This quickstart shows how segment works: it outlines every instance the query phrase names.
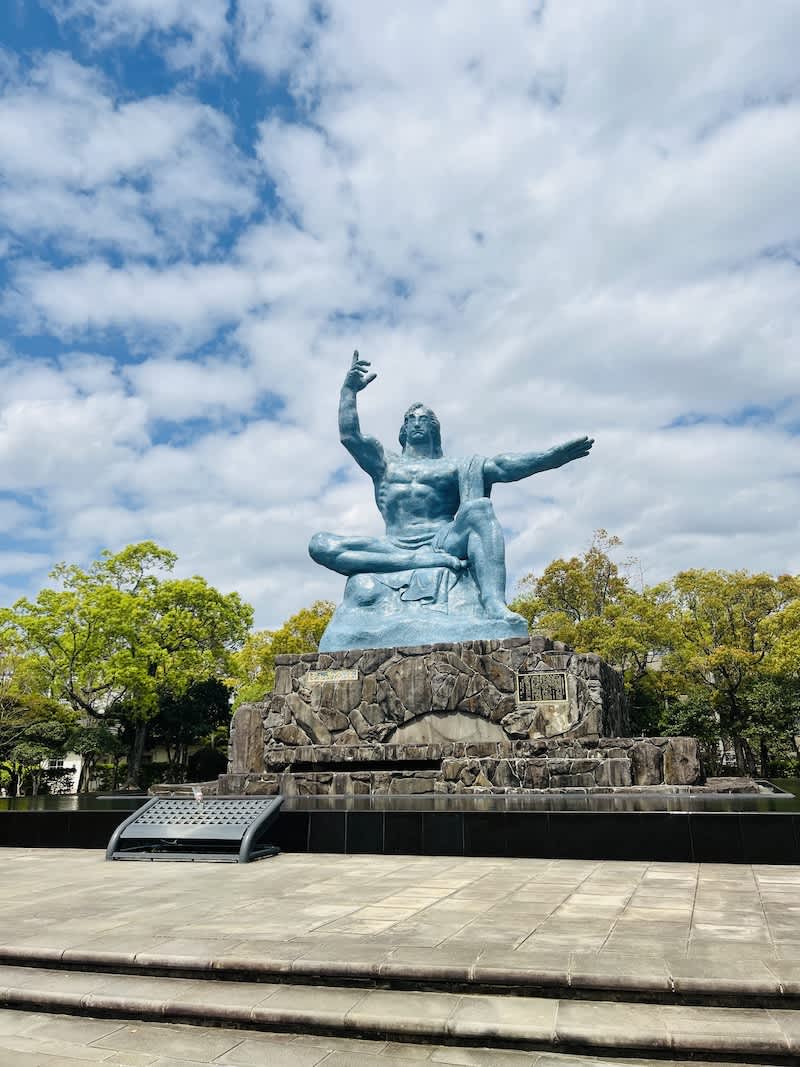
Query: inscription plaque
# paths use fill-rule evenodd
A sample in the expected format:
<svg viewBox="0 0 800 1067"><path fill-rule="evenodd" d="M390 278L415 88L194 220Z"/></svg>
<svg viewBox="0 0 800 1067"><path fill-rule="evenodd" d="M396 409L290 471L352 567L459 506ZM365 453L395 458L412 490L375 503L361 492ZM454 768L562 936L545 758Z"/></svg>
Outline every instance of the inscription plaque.
<svg viewBox="0 0 800 1067"><path fill-rule="evenodd" d="M303 680L307 686L317 685L328 682L345 682L356 681L360 678L357 668L343 668L341 669L323 669L307 672Z"/></svg>
<svg viewBox="0 0 800 1067"><path fill-rule="evenodd" d="M532 703L562 701L567 701L567 677L565 672L545 671L517 674L517 694L519 703Z"/></svg>

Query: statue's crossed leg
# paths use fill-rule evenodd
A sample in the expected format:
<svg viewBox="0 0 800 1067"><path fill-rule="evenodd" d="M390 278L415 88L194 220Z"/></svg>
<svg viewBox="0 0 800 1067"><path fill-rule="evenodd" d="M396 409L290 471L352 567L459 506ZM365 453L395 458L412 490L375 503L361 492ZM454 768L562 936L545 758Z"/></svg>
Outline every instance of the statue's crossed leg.
<svg viewBox="0 0 800 1067"><path fill-rule="evenodd" d="M485 497L462 504L452 521L444 523L432 533L415 534L412 526L406 536L352 537L323 533L315 534L309 546L310 555L316 562L348 577L368 573L382 573L444 566L458 573L468 567L475 579L487 617L518 619L505 605L505 587L506 581L504 539L490 501Z"/></svg>

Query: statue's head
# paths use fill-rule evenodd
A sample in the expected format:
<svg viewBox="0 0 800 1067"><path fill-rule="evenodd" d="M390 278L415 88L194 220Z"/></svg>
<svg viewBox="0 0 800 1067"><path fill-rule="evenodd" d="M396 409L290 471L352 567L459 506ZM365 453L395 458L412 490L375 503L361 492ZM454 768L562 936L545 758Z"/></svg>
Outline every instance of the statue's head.
<svg viewBox="0 0 800 1067"><path fill-rule="evenodd" d="M404 451L408 443L420 448L425 442L429 443L431 458L442 457L441 432L439 420L431 409L420 403L415 403L406 411L399 435L399 442Z"/></svg>

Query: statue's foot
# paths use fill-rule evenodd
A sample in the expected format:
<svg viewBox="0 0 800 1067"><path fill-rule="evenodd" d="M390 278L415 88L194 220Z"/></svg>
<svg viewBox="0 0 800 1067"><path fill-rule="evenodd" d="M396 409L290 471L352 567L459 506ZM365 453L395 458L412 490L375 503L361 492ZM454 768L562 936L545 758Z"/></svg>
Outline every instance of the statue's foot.
<svg viewBox="0 0 800 1067"><path fill-rule="evenodd" d="M487 616L492 619L504 620L510 622L517 622L524 617L510 610L502 600L493 600L491 601L484 601L484 608Z"/></svg>
<svg viewBox="0 0 800 1067"><path fill-rule="evenodd" d="M414 566L420 568L440 567L444 566L458 573L464 570L467 566L467 562L450 554L426 545L415 551L413 556Z"/></svg>

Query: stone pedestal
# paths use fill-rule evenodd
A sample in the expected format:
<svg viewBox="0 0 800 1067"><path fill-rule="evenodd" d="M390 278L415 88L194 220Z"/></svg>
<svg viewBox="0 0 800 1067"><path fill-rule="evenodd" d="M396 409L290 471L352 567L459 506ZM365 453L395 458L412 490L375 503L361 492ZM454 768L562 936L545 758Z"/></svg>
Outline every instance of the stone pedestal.
<svg viewBox="0 0 800 1067"><path fill-rule="evenodd" d="M692 738L601 738L576 741L567 739L506 742L446 742L427 745L303 746L274 746L267 750L266 771L238 769L222 777L220 792L266 793L304 796L319 795L365 794L380 795L514 793L586 793L680 791L704 782L697 741Z"/></svg>
<svg viewBox="0 0 800 1067"><path fill-rule="evenodd" d="M690 786L703 781L697 742L687 738L629 740L621 676L595 655L575 653L557 642L531 637L277 657L275 689L264 703L241 706L233 719L230 772L222 783L223 790L296 794L367 793L388 794L589 790L593 791L670 786Z"/></svg>

